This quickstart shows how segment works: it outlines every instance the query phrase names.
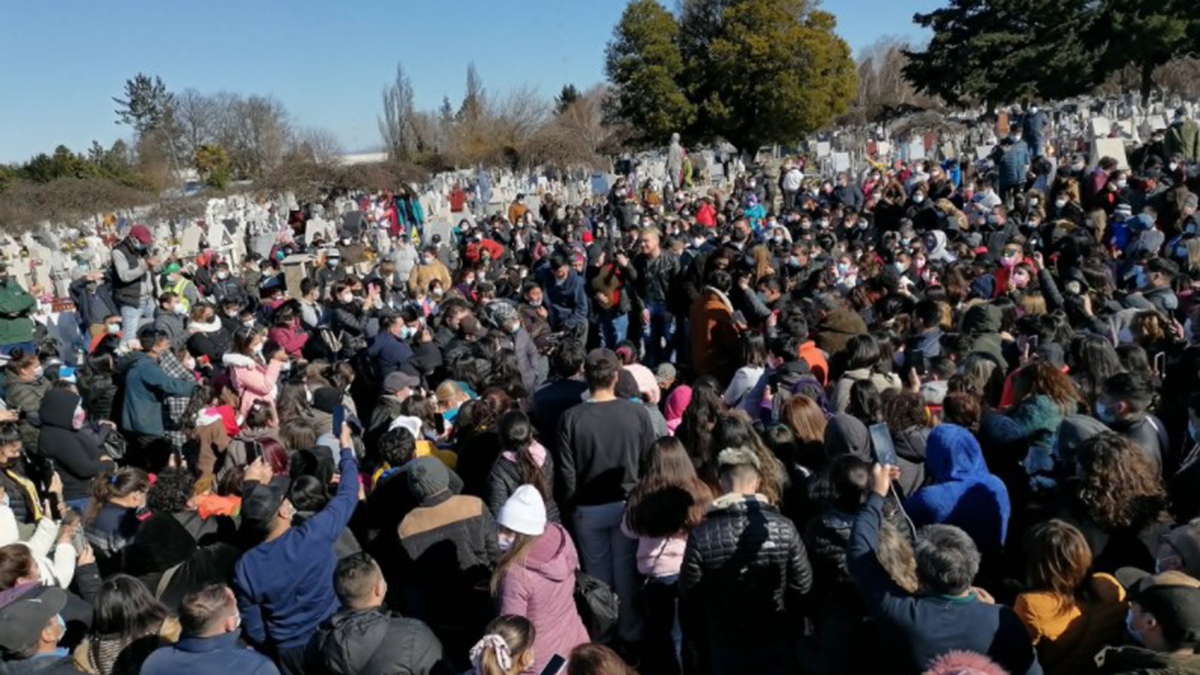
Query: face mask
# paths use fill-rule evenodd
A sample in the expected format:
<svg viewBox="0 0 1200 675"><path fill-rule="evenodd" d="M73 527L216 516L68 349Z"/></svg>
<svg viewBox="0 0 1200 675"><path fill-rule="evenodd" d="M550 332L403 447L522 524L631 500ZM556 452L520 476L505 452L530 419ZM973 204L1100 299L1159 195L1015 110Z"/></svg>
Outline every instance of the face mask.
<svg viewBox="0 0 1200 675"><path fill-rule="evenodd" d="M898 274L902 274L908 270L908 264L898 261L896 261L891 264L892 269Z"/></svg>
<svg viewBox="0 0 1200 675"><path fill-rule="evenodd" d="M409 326L405 325L401 327L399 336L401 340L406 340L410 338L414 332Z"/></svg>
<svg viewBox="0 0 1200 675"><path fill-rule="evenodd" d="M1169 171L1174 172L1178 168L1178 164L1175 162L1170 162L1168 165Z"/></svg>
<svg viewBox="0 0 1200 675"><path fill-rule="evenodd" d="M1063 199L1057 199L1055 202L1055 206L1059 209L1064 208L1067 204L1069 200Z"/></svg>
<svg viewBox="0 0 1200 675"><path fill-rule="evenodd" d="M229 276L229 272L224 270L220 271L219 270L217 275L218 279L223 280L227 279Z"/></svg>
<svg viewBox="0 0 1200 675"><path fill-rule="evenodd" d="M1115 182L1118 189L1125 189L1128 184L1127 180L1122 179Z"/></svg>
<svg viewBox="0 0 1200 675"><path fill-rule="evenodd" d="M1143 639L1139 631L1138 631L1133 627L1134 615L1133 610L1131 609L1127 611L1125 619L1126 632L1131 639L1138 644L1143 644Z"/></svg>
<svg viewBox="0 0 1200 675"><path fill-rule="evenodd" d="M77 430L82 428L86 420L86 413L82 406L78 405L73 415L72 422L72 428Z"/></svg>
<svg viewBox="0 0 1200 675"><path fill-rule="evenodd" d="M793 268L798 268L801 266L799 258L795 256L791 256L788 260L788 265Z"/></svg>
<svg viewBox="0 0 1200 675"><path fill-rule="evenodd" d="M1017 264L1017 257L1014 255L1003 255L1000 261L1001 266L1011 269Z"/></svg>
<svg viewBox="0 0 1200 675"><path fill-rule="evenodd" d="M1029 278L1027 275L1018 273L1013 276L1014 287L1021 289L1025 288L1029 282Z"/></svg>
<svg viewBox="0 0 1200 675"><path fill-rule="evenodd" d="M1077 163L1072 165L1073 170L1077 172L1080 172L1084 170L1085 166L1086 165L1081 163Z"/></svg>
<svg viewBox="0 0 1200 675"><path fill-rule="evenodd" d="M328 266L332 269L338 268L339 260L335 259L331 259L327 261Z"/></svg>
<svg viewBox="0 0 1200 675"><path fill-rule="evenodd" d="M837 271L839 275L844 275L849 272L850 266L846 263L837 263Z"/></svg>
<svg viewBox="0 0 1200 675"><path fill-rule="evenodd" d="M263 352L263 344L259 343L253 347L253 354L261 356Z"/></svg>
<svg viewBox="0 0 1200 675"><path fill-rule="evenodd" d="M249 328L253 328L255 325L255 321L252 319L247 319L242 322L244 327Z"/></svg>
<svg viewBox="0 0 1200 675"><path fill-rule="evenodd" d="M434 260L433 258L428 256L424 256L423 259L423 264L428 266L433 264Z"/></svg>
<svg viewBox="0 0 1200 675"><path fill-rule="evenodd" d="M432 297L439 298L443 296L443 290L440 288L435 288L431 290Z"/></svg>
<svg viewBox="0 0 1200 675"><path fill-rule="evenodd" d="M34 372L34 379L41 379L44 375L44 368L39 365Z"/></svg>
<svg viewBox="0 0 1200 675"><path fill-rule="evenodd" d="M920 193L916 193L918 194L913 195L913 202L917 204L921 204L925 200L925 196Z"/></svg>
<svg viewBox="0 0 1200 675"><path fill-rule="evenodd" d="M1036 198L1031 198L1029 201L1031 207L1035 207L1039 205L1040 201L1040 199L1035 197Z"/></svg>
<svg viewBox="0 0 1200 675"><path fill-rule="evenodd" d="M705 240L702 238L692 238L692 246L698 248L704 244Z"/></svg>
<svg viewBox="0 0 1200 675"><path fill-rule="evenodd" d="M537 300L531 300L529 301L529 305L536 308L542 306L543 302L543 300L539 299Z"/></svg>
<svg viewBox="0 0 1200 675"><path fill-rule="evenodd" d="M817 222L817 226L822 229L827 228L829 225L829 221L826 219L822 219Z"/></svg>
<svg viewBox="0 0 1200 675"><path fill-rule="evenodd" d="M498 535L498 546L501 552L505 552L510 549L515 539L515 535L502 533Z"/></svg>
<svg viewBox="0 0 1200 675"><path fill-rule="evenodd" d="M345 304L350 304L354 298L352 293L345 293L340 296L341 303Z"/></svg>
<svg viewBox="0 0 1200 675"><path fill-rule="evenodd" d="M510 333L514 334L518 332L521 328L521 324L518 322L512 325L510 329L509 328Z"/></svg>
<svg viewBox="0 0 1200 675"><path fill-rule="evenodd" d="M121 329L121 324L107 324L107 330L108 334L112 335L116 335L120 333Z"/></svg>
<svg viewBox="0 0 1200 675"><path fill-rule="evenodd" d="M555 277L555 285L560 287L564 285L569 277L559 278Z"/></svg>
<svg viewBox="0 0 1200 675"><path fill-rule="evenodd" d="M1096 415L1099 420L1106 423L1113 423L1116 419L1115 413L1109 409L1107 405L1102 401L1097 401L1095 408Z"/></svg>
<svg viewBox="0 0 1200 675"><path fill-rule="evenodd" d="M182 303L176 303L173 307L174 312L179 315L185 315L187 310Z"/></svg>

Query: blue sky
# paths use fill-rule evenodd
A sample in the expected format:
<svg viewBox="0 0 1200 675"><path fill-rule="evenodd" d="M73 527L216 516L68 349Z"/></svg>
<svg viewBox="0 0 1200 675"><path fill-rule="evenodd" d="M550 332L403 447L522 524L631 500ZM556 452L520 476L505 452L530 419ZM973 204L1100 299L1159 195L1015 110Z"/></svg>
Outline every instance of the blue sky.
<svg viewBox="0 0 1200 675"><path fill-rule="evenodd" d="M603 80L603 53L625 0L366 0L316 1L210 0L200 3L147 0L88 2L84 0L0 0L0 138L0 162L23 161L62 142L80 152L95 138L106 145L131 133L115 123L111 98L121 94L124 80L140 71L161 76L170 89L272 94L283 102L299 125L324 127L334 132L349 151L378 146L377 120L381 88L392 79L396 62L401 61L410 75L419 107L434 108L446 94L457 104L462 94L466 65L473 60L490 92L530 83L549 99L568 81L583 89ZM886 34L923 38L910 16L943 4L936 0L827 0L822 5L838 17L838 31L856 51Z"/></svg>

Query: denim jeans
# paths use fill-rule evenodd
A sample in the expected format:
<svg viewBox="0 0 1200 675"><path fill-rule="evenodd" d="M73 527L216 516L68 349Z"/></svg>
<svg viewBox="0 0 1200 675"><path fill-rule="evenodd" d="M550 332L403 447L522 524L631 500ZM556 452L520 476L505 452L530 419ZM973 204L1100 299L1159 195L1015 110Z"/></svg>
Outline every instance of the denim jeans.
<svg viewBox="0 0 1200 675"><path fill-rule="evenodd" d="M616 349L617 345L626 339L629 322L628 314L613 310L604 310L599 313L598 322L600 346L609 349Z"/></svg>
<svg viewBox="0 0 1200 675"><path fill-rule="evenodd" d="M620 598L619 638L628 643L637 643L642 631L642 619L636 604L639 587L639 577L636 567L637 541L626 536L621 530L621 524L624 514L625 502L616 502L607 504L577 507L572 518L578 551L583 571L610 585Z"/></svg>
<svg viewBox="0 0 1200 675"><path fill-rule="evenodd" d="M664 362L673 361L674 354L675 319L665 303L649 303L647 307L649 313L648 340L645 347L646 365L652 368Z"/></svg>
<svg viewBox="0 0 1200 675"><path fill-rule="evenodd" d="M154 315L154 304L151 298L147 297L141 299L140 307L126 306L120 306L120 313L122 321L122 342L127 343L137 337L137 333L140 326L152 323Z"/></svg>

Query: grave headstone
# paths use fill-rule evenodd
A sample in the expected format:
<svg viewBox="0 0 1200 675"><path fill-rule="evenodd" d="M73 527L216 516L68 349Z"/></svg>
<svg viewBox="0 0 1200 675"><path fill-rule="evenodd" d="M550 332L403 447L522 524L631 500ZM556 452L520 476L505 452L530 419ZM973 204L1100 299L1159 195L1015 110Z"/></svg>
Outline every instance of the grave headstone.
<svg viewBox="0 0 1200 675"><path fill-rule="evenodd" d="M1092 140L1091 149L1092 165L1098 162L1099 158L1110 157L1117 159L1119 170L1128 170L1129 166L1125 150L1124 142L1120 139L1106 138L1096 138Z"/></svg>

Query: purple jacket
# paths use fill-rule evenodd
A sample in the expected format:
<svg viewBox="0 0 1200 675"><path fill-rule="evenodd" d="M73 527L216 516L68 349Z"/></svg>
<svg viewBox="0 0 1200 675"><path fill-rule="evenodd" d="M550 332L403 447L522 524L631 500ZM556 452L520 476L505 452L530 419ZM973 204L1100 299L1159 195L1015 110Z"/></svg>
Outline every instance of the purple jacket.
<svg viewBox="0 0 1200 675"><path fill-rule="evenodd" d="M536 660L530 672L539 673L556 653L566 657L573 648L590 641L575 604L574 595L576 570L579 566L578 556L571 538L559 524L549 522L544 533L535 540L523 561L514 562L506 571L501 587L500 614L514 614L526 617L535 626L536 634L534 646Z"/></svg>

